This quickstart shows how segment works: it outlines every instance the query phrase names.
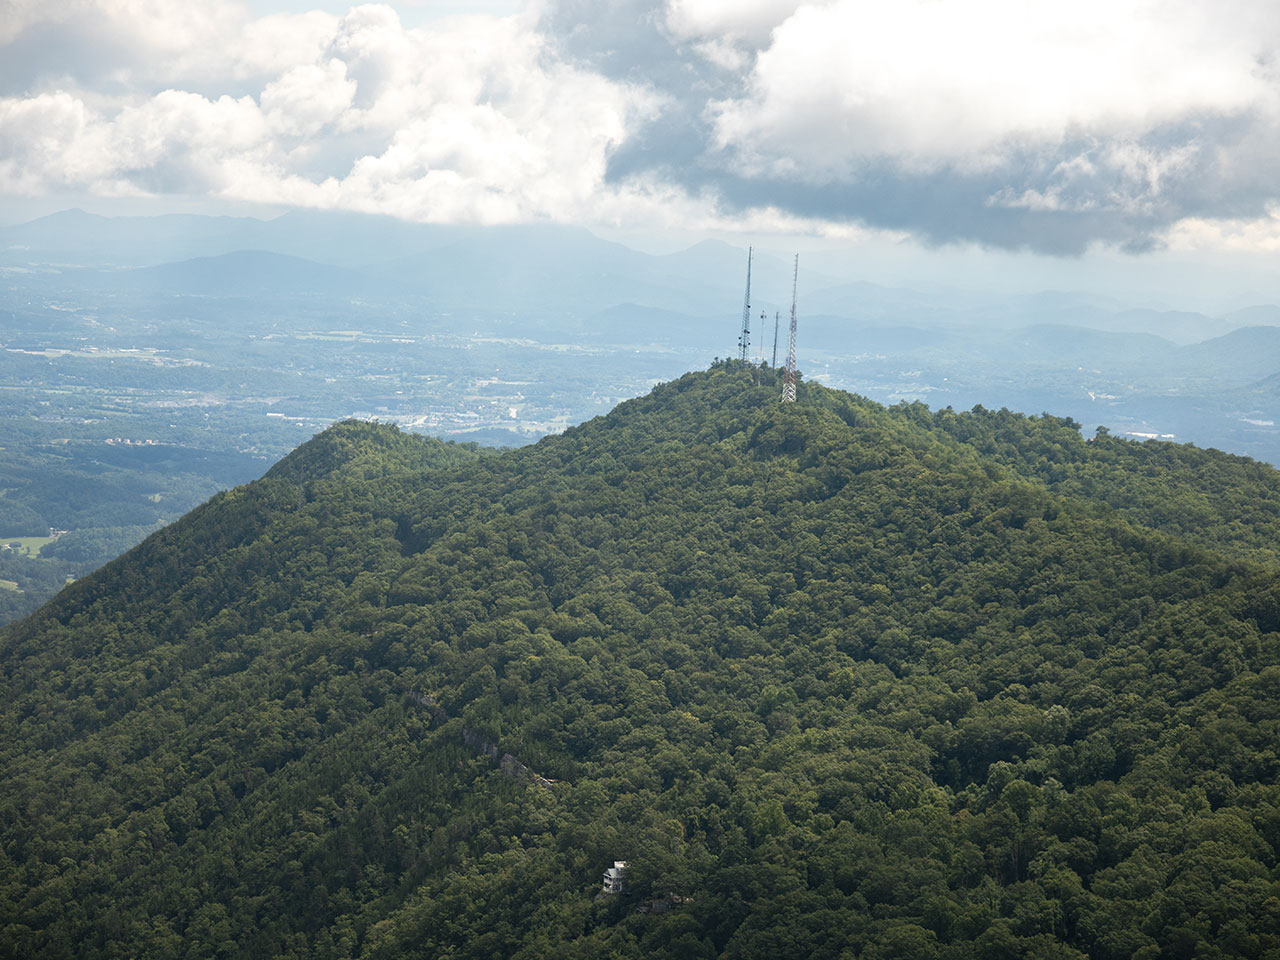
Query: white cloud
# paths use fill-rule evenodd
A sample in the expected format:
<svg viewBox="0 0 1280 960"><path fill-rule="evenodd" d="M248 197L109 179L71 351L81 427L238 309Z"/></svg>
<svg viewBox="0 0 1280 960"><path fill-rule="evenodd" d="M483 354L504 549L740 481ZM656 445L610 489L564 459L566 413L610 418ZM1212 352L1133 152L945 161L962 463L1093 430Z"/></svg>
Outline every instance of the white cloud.
<svg viewBox="0 0 1280 960"><path fill-rule="evenodd" d="M232 199L376 211L421 219L484 222L583 216L602 190L608 151L625 137L630 123L652 109L652 99L639 89L555 62L545 55L542 39L516 19L462 17L407 31L388 5L363 5L338 18L322 14L244 20L229 32L245 42L225 44L220 72L241 82L257 79L250 95L233 96L174 89L145 93L145 84L114 98L74 87L0 100L0 190L12 193L78 189L107 194L207 192ZM107 2L95 7L100 15L134 16L127 4Z"/></svg>
<svg viewBox="0 0 1280 960"><path fill-rule="evenodd" d="M665 15L666 26L675 37L686 40L699 39L711 39L760 46L766 44L772 30L791 16L803 4L798 0L755 0L749 3L738 0L667 0Z"/></svg>
<svg viewBox="0 0 1280 960"><path fill-rule="evenodd" d="M1264 253L1271 254L1280 253L1280 204L1272 204L1262 217L1244 219L1240 218L1209 220L1197 217L1185 218L1169 229L1162 238L1168 249L1181 252L1220 251Z"/></svg>
<svg viewBox="0 0 1280 960"><path fill-rule="evenodd" d="M68 146L80 140L86 125L86 109L82 101L60 92L21 100L15 99L0 100L0 187L7 192L22 194L38 194L46 188L57 188L77 180L76 186L96 186L95 179L82 173L72 176L61 168Z"/></svg>
<svg viewBox="0 0 1280 960"><path fill-rule="evenodd" d="M1056 145L1080 137L1133 140L1163 125L1200 116L1236 115L1276 100L1276 79L1262 64L1275 55L1280 35L1280 7L1243 2L1210 5L1190 2L1155 3L1138 0L1079 0L1070 4L1027 3L1023 0L900 0L891 4L843 0L823 6L805 5L776 26L768 46L758 54L746 95L711 105L719 145L736 149L746 170L822 178L850 176L867 157L891 157L918 168L957 167L983 169L999 162L1009 149Z"/></svg>
<svg viewBox="0 0 1280 960"><path fill-rule="evenodd" d="M288 69L283 75L267 84L259 99L268 124L275 132L293 136L314 135L326 126L339 120L351 105L357 84L348 78L346 63L334 57L324 64L304 63Z"/></svg>
<svg viewBox="0 0 1280 960"><path fill-rule="evenodd" d="M270 80L288 73L293 67L313 65L326 59L326 51L337 30L340 17L319 11L295 15L276 14L242 22L239 27L237 40L228 52L228 72L237 78Z"/></svg>
<svg viewBox="0 0 1280 960"><path fill-rule="evenodd" d="M163 193L226 192L234 179L227 171L248 156L261 153L266 130L259 109L251 98L210 100L189 92L168 90L135 106L124 107L108 119L98 116L81 100L63 91L31 98L0 100L0 188L12 193L35 194L47 189L84 189L109 195Z"/></svg>

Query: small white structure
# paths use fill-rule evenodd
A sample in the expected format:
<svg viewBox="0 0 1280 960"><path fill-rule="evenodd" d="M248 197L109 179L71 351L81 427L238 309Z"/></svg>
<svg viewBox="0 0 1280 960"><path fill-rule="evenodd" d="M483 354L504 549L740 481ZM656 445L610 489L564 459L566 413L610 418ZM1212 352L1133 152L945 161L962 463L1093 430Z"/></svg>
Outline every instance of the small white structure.
<svg viewBox="0 0 1280 960"><path fill-rule="evenodd" d="M613 866L605 870L603 877L603 893L608 894L622 894L624 877L628 866L628 861L615 861Z"/></svg>

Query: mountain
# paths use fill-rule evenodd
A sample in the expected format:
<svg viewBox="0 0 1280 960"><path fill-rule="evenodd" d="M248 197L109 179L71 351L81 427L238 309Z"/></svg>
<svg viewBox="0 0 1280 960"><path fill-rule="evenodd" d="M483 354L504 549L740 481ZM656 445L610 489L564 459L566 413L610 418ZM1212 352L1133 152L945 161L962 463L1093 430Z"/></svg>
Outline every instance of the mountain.
<svg viewBox="0 0 1280 960"><path fill-rule="evenodd" d="M268 254L326 266L303 272L293 260L283 260L285 280L259 283L263 295L295 296L299 291L340 296L426 296L443 309L484 309L524 316L567 315L576 321L624 303L695 316L725 316L727 304L741 303L747 250L710 239L674 253L654 256L601 238L582 228L546 223L482 226L414 223L383 216L326 210L294 210L270 220L208 216L102 217L70 209L23 224L0 228L0 268L22 280L188 293L207 293L211 285L197 264L213 266L223 257L237 258L256 270L254 259ZM842 317L870 327L927 330L931 337L964 328L1001 332L1041 324L1154 336L1184 345L1218 337L1241 326L1280 326L1280 307L1260 304L1219 318L1189 311L1139 309L1114 298L1073 291L1046 291L1013 297L958 288L894 287L827 275L801 264L799 295L804 317ZM758 250L753 261L753 318L789 309L793 263ZM157 282L139 268L156 268L162 277Z"/></svg>
<svg viewBox="0 0 1280 960"><path fill-rule="evenodd" d="M699 309L715 300L712 291L698 292L696 281L680 281L663 273L652 257L599 238L582 228L541 225L482 228L455 228L447 243L422 254L381 264L370 270L378 277L426 294L439 303L460 306L483 304L486 308L525 313L554 309L577 311L598 309L629 301L664 309L678 309L691 304Z"/></svg>
<svg viewBox="0 0 1280 960"><path fill-rule="evenodd" d="M1117 314L1107 322L1108 328L1122 331L1155 335L1182 344L1196 343L1219 335L1230 329L1230 325L1222 320L1191 311L1154 310L1149 309L1130 309Z"/></svg>
<svg viewBox="0 0 1280 960"><path fill-rule="evenodd" d="M778 375L725 364L675 380L561 435L499 454L403 435L391 427L347 421L326 430L255 482L219 495L0 634L0 956L306 957L1264 957L1280 949L1275 865L1280 847L1280 473L1257 462L1185 446L1084 437L1069 419L876 403L803 382L796 405L778 404ZM622 894L601 893L602 872L624 860Z"/></svg>
<svg viewBox="0 0 1280 960"><path fill-rule="evenodd" d="M1034 323L1082 327L1113 332L1154 336L1181 344L1194 343L1223 333L1234 325L1223 320L1195 312L1124 307L1120 302L1110 298L1069 291L1043 291L1035 294L1011 298L994 309L987 307L980 308L976 315L988 321L1008 326L1020 326Z"/></svg>
<svg viewBox="0 0 1280 960"><path fill-rule="evenodd" d="M1222 371L1217 374L1221 379L1235 379L1252 380L1276 373L1280 358L1280 326L1253 326L1234 330L1222 336L1183 348L1188 360L1189 373L1197 373L1201 376L1210 376L1209 371Z"/></svg>
<svg viewBox="0 0 1280 960"><path fill-rule="evenodd" d="M326 211L294 211L269 221L177 215L161 217L102 217L71 210L0 230L0 263L57 272L60 281L81 287L207 295L242 286L263 295L294 296L299 294L427 296L438 305L530 313L594 311L629 302L667 310L721 312L724 302L740 298L747 254L724 243L700 243L686 252L655 257L600 238L582 228L548 224L477 226L410 223L386 217ZM789 294L790 266L761 258L762 277L772 277L775 300Z"/></svg>
<svg viewBox="0 0 1280 960"><path fill-rule="evenodd" d="M969 305L954 291L935 293L925 290L911 290L887 287L865 281L858 281L830 286L822 286L811 292L806 288L804 300L806 315L812 313L841 315L866 322L906 321L912 323L941 324L960 321L964 316L964 307Z"/></svg>
<svg viewBox="0 0 1280 960"><path fill-rule="evenodd" d="M88 267L135 267L207 255L214 255L254 246L252 239L264 223L257 219L175 214L161 216L105 217L72 208L22 224L0 228L0 263L48 263Z"/></svg>
<svg viewBox="0 0 1280 960"><path fill-rule="evenodd" d="M1280 306L1272 305L1257 305L1238 310L1226 315L1223 319L1233 326L1280 326Z"/></svg>
<svg viewBox="0 0 1280 960"><path fill-rule="evenodd" d="M1092 367L1103 365L1167 368L1176 361L1179 349L1171 341L1150 334L1108 331L1078 327L1041 324L1009 332L1002 338L1007 352L1016 356L1019 362L1071 368L1077 365ZM999 349L982 349L986 356L1000 357Z"/></svg>
<svg viewBox="0 0 1280 960"><path fill-rule="evenodd" d="M76 271L70 278L92 289L111 288L145 293L229 297L256 297L339 296L373 292L382 288L374 279L351 270L296 257L263 251L243 250L230 253L121 271Z"/></svg>

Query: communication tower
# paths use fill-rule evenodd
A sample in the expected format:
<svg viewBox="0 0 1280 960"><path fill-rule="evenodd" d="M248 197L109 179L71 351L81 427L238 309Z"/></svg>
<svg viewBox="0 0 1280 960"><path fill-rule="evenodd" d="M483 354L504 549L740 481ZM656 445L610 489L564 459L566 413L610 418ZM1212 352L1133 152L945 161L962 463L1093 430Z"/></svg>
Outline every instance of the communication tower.
<svg viewBox="0 0 1280 960"><path fill-rule="evenodd" d="M782 398L782 402L795 402L796 398L796 331L797 327L796 308L796 292L798 276L798 255L797 253L793 270L793 296L791 308L788 350Z"/></svg>
<svg viewBox="0 0 1280 960"><path fill-rule="evenodd" d="M771 367L776 368L777 364L777 350L780 312L775 311L775 327L773 341L773 346Z"/></svg>
<svg viewBox="0 0 1280 960"><path fill-rule="evenodd" d="M744 366L748 363L750 340L750 297L752 248L749 246L748 257L746 288L741 329L739 337L739 359Z"/></svg>

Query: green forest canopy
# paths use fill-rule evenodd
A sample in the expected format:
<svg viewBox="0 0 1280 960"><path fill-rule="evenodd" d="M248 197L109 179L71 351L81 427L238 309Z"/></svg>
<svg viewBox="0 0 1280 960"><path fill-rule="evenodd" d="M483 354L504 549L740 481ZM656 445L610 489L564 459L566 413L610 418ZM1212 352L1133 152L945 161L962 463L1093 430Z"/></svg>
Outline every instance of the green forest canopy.
<svg viewBox="0 0 1280 960"><path fill-rule="evenodd" d="M1280 956L1278 725L1280 718L1280 472L1245 459L1168 444L1081 438L1077 424L1054 417L889 407L803 382L796 405L779 405L776 377L725 364L681 378L563 435L499 455L354 421L333 426L252 484L219 495L1 634L0 955L16 957L612 957L1119 958ZM630 861L625 895L599 896L601 872L616 860ZM514 758L499 765L478 742Z"/></svg>

